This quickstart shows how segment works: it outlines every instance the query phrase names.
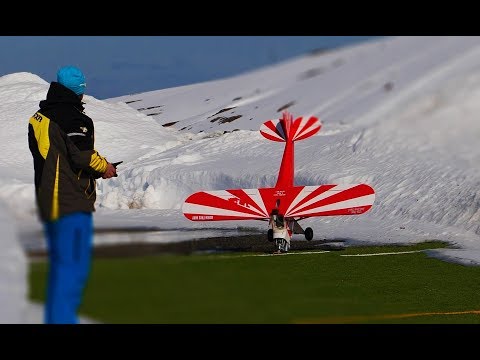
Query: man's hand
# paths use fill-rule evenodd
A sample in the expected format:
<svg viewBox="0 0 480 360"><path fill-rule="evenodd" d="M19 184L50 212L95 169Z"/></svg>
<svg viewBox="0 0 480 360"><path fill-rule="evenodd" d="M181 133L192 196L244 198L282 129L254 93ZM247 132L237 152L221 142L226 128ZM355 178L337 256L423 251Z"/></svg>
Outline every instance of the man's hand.
<svg viewBox="0 0 480 360"><path fill-rule="evenodd" d="M116 176L116 170L115 166L110 163L108 163L107 168L105 172L102 176L103 179L107 179Z"/></svg>

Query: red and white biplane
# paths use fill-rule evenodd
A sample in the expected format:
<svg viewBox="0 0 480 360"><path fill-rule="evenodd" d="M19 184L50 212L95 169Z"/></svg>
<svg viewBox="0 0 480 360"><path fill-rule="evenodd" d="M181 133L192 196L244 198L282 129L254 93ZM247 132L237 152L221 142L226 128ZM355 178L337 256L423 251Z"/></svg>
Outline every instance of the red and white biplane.
<svg viewBox="0 0 480 360"><path fill-rule="evenodd" d="M303 229L298 222L308 217L355 215L363 214L371 208L375 199L375 193L373 188L366 184L344 184L340 185L328 184L313 186L294 186L294 142L305 139L314 135L319 131L322 125L318 118L312 116L307 118L301 117L294 119L290 113L285 111L280 119L270 120L264 123L259 131L267 139L278 142L285 142L285 147L276 185L271 188L202 191L191 194L184 202L182 210L185 217L193 221L259 220L264 221L269 221L267 236L268 241L275 242L278 252L285 252L289 250L292 234L303 234L307 240L313 240L313 230L309 227Z"/></svg>

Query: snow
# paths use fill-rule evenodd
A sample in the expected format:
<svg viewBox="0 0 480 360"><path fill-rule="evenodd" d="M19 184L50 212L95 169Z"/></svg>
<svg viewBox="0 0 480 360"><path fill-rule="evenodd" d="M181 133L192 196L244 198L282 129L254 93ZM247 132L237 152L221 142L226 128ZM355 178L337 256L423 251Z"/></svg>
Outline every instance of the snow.
<svg viewBox="0 0 480 360"><path fill-rule="evenodd" d="M140 228L162 230L153 235L144 236L143 241L161 242L186 240L194 232L196 237L206 237L223 232L234 234L244 231L266 232L266 223L257 221L191 222L182 215L181 207L186 197L195 191L269 187L275 185L284 145L265 140L258 131L263 122L280 117L282 109L288 109L295 117L317 115L324 125L318 134L297 143L295 149L295 185L367 183L376 190L376 199L372 210L359 216L313 218L302 220L301 226L314 228L314 239L342 239L353 244L404 244L435 240L447 241L456 248L430 251L431 256L468 265L480 265L480 147L477 142L480 137L480 37L414 37L385 38L314 55L310 54L271 66L225 79L101 100L85 95L86 111L95 121L97 150L113 162L123 160L116 178L98 181L96 228ZM0 296L2 303L17 308L24 301L26 261L20 248L44 246L34 204L33 165L27 142L27 122L48 90L48 82L31 73L18 73L0 77L1 120L3 128L0 137L0 199L5 207L1 219L3 257L9 257L0 275ZM95 237L96 244L139 240L131 235ZM22 321L18 314L1 309L0 322ZM14 289L4 301L4 286Z"/></svg>

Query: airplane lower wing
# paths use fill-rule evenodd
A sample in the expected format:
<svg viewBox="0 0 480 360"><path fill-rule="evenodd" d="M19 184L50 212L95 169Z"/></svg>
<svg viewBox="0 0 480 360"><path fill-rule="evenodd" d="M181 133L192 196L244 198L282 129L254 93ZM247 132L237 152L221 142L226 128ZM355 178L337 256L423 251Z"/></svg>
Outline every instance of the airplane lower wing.
<svg viewBox="0 0 480 360"><path fill-rule="evenodd" d="M183 215L190 220L195 221L249 220L266 220L270 218L270 213L277 206L280 213L292 218L302 218L320 216L356 215L363 214L371 208L375 199L375 193L373 188L365 184L355 184L335 185L329 184L314 186L296 186L285 188L233 189L227 190L201 191L190 195L185 201L182 207Z"/></svg>

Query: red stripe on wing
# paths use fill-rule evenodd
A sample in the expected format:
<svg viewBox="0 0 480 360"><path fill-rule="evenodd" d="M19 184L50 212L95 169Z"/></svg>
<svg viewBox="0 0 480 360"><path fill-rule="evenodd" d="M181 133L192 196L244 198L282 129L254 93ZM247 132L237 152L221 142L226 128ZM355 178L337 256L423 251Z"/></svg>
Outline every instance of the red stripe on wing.
<svg viewBox="0 0 480 360"><path fill-rule="evenodd" d="M296 211L301 206L315 197L327 191L336 186L337 185L320 185L318 188L311 192L301 200L291 209L289 209L289 213L292 213Z"/></svg>
<svg viewBox="0 0 480 360"><path fill-rule="evenodd" d="M247 204L252 207L256 209L263 214L268 217L268 214L265 214L265 210L260 207L253 198L252 198L242 189L232 189L227 191L238 198L240 204ZM260 193L258 193L260 200L264 201L263 200Z"/></svg>
<svg viewBox="0 0 480 360"><path fill-rule="evenodd" d="M372 206L373 205L367 205L358 207L353 207L342 209L333 210L327 211L322 211L306 215L309 217L318 216L328 216L349 215L359 215L364 213L368 211Z"/></svg>
<svg viewBox="0 0 480 360"><path fill-rule="evenodd" d="M335 192L330 196L308 205L304 207L298 206L295 207L295 213L303 212L320 207L344 201L349 200L368 195L374 194L374 190L369 186L365 184L360 184L348 189L343 191ZM294 213L294 211L289 211L290 215ZM305 203L305 201L302 202Z"/></svg>
<svg viewBox="0 0 480 360"><path fill-rule="evenodd" d="M256 217L260 217L257 211L252 210L247 207L240 205L241 204L236 197L225 198L217 196L204 192L198 192L189 196L185 201L185 203L195 204L200 205L211 207L220 210L219 214L217 215L221 215L221 210L229 210L243 213L247 215L253 215Z"/></svg>

